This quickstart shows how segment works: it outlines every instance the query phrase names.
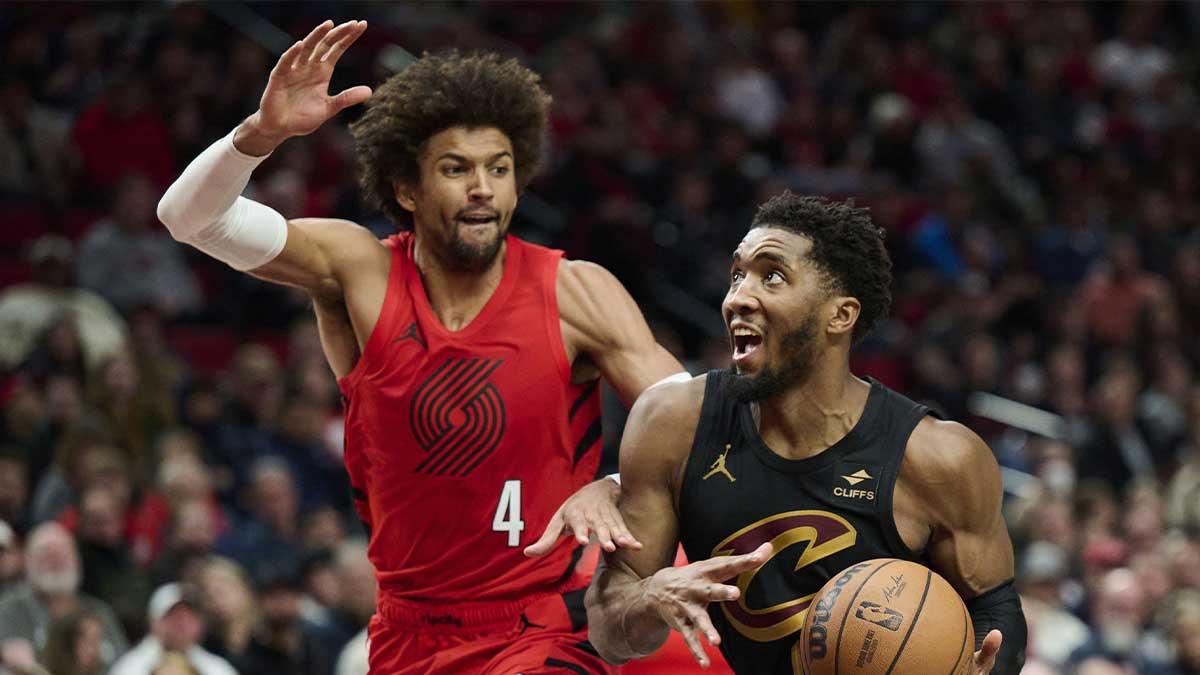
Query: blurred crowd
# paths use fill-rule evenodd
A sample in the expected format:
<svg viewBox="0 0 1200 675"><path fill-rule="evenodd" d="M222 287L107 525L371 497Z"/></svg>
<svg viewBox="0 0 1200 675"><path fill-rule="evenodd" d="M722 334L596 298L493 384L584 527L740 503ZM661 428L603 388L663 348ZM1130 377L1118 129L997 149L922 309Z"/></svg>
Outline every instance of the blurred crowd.
<svg viewBox="0 0 1200 675"><path fill-rule="evenodd" d="M727 365L728 349L717 307L727 285L729 257L759 203L782 189L856 199L885 231L895 267L893 316L857 348L852 366L969 425L992 445L1005 473L1006 508L1030 630L1027 674L1194 675L1200 672L1200 168L1200 3L817 4L677 1L657 3L204 4L8 3L0 8L0 669L22 674L365 673L363 631L374 608L374 582L341 465L340 401L303 295L240 275L171 240L153 213L158 197L189 160L253 111L279 49L325 19L366 18L372 26L340 63L333 87L378 83L424 50L480 47L519 57L542 74L553 97L549 169L524 195L513 224L518 235L606 265L630 288L663 343L697 372ZM250 192L288 217L337 215L388 235L393 225L363 207L357 193L350 110L309 137L287 141L255 175ZM608 445L620 434L620 407L609 406Z"/></svg>

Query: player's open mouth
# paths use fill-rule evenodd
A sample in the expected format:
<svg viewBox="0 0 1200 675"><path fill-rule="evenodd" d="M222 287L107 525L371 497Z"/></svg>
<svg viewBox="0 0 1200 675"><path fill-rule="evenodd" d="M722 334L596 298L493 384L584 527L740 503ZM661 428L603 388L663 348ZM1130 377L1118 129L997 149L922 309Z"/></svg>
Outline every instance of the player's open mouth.
<svg viewBox="0 0 1200 675"><path fill-rule="evenodd" d="M459 222L465 225L472 226L492 225L497 224L498 220L496 213L483 213L479 214L469 214L458 217Z"/></svg>
<svg viewBox="0 0 1200 675"><path fill-rule="evenodd" d="M733 351L733 361L738 362L744 360L756 351L761 346L763 339L761 334L754 330L743 326L737 326L732 329Z"/></svg>

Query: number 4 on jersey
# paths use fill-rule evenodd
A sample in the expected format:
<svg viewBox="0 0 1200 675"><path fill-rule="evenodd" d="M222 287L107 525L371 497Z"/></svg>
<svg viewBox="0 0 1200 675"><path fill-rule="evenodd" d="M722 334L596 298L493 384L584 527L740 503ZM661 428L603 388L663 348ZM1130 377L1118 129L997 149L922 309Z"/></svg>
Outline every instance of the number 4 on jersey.
<svg viewBox="0 0 1200 675"><path fill-rule="evenodd" d="M508 532L507 546L516 548L520 543L520 535L526 525L521 518L521 480L507 480L504 484L492 525L493 532Z"/></svg>

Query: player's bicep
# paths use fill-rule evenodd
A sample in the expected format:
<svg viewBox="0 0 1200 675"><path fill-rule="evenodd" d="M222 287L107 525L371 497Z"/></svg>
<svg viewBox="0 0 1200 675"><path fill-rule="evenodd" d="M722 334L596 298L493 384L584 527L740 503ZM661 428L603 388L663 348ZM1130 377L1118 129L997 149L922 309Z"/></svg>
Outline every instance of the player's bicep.
<svg viewBox="0 0 1200 675"><path fill-rule="evenodd" d="M604 377L627 405L631 405L648 386L684 370L679 361L657 342L639 307L618 279L601 266L581 261L563 261L560 265L558 282L560 314L579 341L579 350L587 353L595 361Z"/></svg>
<svg viewBox="0 0 1200 675"><path fill-rule="evenodd" d="M322 218L305 218L287 221L287 240L280 254L269 262L249 271L253 276L277 283L299 287L318 297L341 297L343 281L357 270L371 267L371 262L386 261L387 251L368 230L348 221Z"/></svg>
<svg viewBox="0 0 1200 675"><path fill-rule="evenodd" d="M1012 543L1001 511L1003 487L998 465L990 449L978 436L960 424L938 422L940 451L953 459L951 466L942 468L958 475L957 488L948 492L951 498L939 504L940 521L929 548L931 567L943 575L966 598L974 597L1014 577L1014 557Z"/></svg>

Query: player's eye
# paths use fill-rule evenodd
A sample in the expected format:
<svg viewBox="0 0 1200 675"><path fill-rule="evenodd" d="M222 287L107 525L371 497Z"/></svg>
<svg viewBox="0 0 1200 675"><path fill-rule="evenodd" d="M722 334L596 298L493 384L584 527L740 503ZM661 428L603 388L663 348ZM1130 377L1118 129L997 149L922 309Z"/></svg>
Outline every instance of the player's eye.
<svg viewBox="0 0 1200 675"><path fill-rule="evenodd" d="M511 169L507 166L502 165L491 168L493 175L498 176L503 176L508 174Z"/></svg>
<svg viewBox="0 0 1200 675"><path fill-rule="evenodd" d="M459 176L465 173L465 168L459 165L449 165L442 168L443 174L449 177Z"/></svg>
<svg viewBox="0 0 1200 675"><path fill-rule="evenodd" d="M764 279L766 282L770 282L773 280L777 282L783 282L787 280L780 271L776 270L771 270Z"/></svg>
<svg viewBox="0 0 1200 675"><path fill-rule="evenodd" d="M730 275L730 283L733 284L740 282L745 276L743 270L733 270Z"/></svg>

